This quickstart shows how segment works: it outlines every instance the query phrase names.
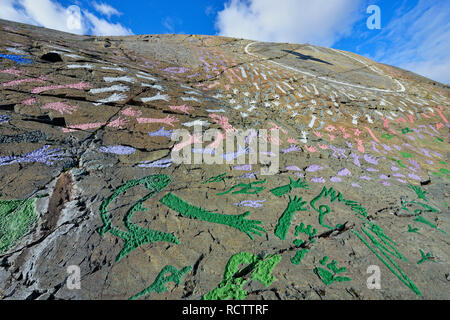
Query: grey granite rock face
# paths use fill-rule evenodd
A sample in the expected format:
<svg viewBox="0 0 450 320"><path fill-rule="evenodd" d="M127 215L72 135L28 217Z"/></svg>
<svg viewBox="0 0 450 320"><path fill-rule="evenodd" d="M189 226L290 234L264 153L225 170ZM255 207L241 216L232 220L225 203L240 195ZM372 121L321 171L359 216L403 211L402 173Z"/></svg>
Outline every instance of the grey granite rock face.
<svg viewBox="0 0 450 320"><path fill-rule="evenodd" d="M449 87L403 70L371 61L356 54L307 45L262 43L214 36L148 35L125 37L84 37L0 20L0 249L0 298L5 299L127 299L149 288L139 299L164 299L241 298L250 299L449 299L449 188ZM245 138L264 142L262 129L269 131L269 149L222 149L221 138L237 129L256 130ZM183 146L204 160L197 163L175 163L174 152ZM245 283L237 292L214 289L238 284L223 277L226 270ZM199 144L194 124L203 124L203 130L216 129L211 139ZM263 176L261 170L279 159L278 173ZM162 270L172 270L171 282L160 284L157 279ZM183 129L191 135L187 140L171 139L173 133ZM380 290L368 286L380 271ZM206 164L207 155L216 156L220 163ZM256 153L259 161L250 165L248 155ZM8 47L24 51L24 55L12 54ZM79 290L74 272L69 270L80 270ZM238 154L247 156L245 162L237 163ZM275 150L273 158L263 154ZM231 270L234 261L243 263Z"/></svg>

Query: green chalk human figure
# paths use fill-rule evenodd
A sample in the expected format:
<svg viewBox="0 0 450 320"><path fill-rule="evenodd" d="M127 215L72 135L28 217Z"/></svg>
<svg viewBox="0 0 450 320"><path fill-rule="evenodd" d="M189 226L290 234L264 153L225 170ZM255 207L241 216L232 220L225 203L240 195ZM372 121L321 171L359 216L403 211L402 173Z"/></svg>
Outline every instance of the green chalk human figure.
<svg viewBox="0 0 450 320"><path fill-rule="evenodd" d="M162 293L167 291L166 283L173 282L177 285L180 284L184 275L192 270L192 267L190 266L185 267L180 270L170 265L166 265L160 272L153 283L149 287L129 298L129 300L135 300L152 292Z"/></svg>
<svg viewBox="0 0 450 320"><path fill-rule="evenodd" d="M287 207L280 218L277 225L275 229L275 234L279 239L284 240L291 223L293 216L297 211L307 211L308 209L303 207L306 205L306 201L303 201L301 196L299 199L296 195L293 199L290 195L289 198L289 202Z"/></svg>
<svg viewBox="0 0 450 320"><path fill-rule="evenodd" d="M421 264L427 261L433 261L434 259L434 258L431 252L425 253L423 250L419 249L421 255L421 259L417 262L417 264Z"/></svg>
<svg viewBox="0 0 450 320"><path fill-rule="evenodd" d="M120 261L123 257L140 246L152 242L160 241L178 244L180 240L174 235L169 233L141 227L131 222L134 213L140 211L145 211L149 210L143 206L144 202L165 188L172 181L168 175L161 174L148 176L144 178L129 181L115 190L112 195L103 201L100 208L100 214L103 222L103 226L97 229L101 236L110 233L124 240L125 242L122 249L116 257L116 262ZM120 229L112 225L112 221L107 209L110 203L130 189L140 185L144 185L150 191L147 195L140 199L129 209L124 217L123 222L126 231Z"/></svg>
<svg viewBox="0 0 450 320"><path fill-rule="evenodd" d="M104 226L97 229L101 236L109 233L124 240L123 248L116 257L116 262L120 261L126 255L137 248L151 242L167 242L175 244L180 244L178 239L174 234L141 227L130 221L136 212L145 211L149 209L144 207L143 203L161 191L170 184L171 180L169 176L164 174L157 175L151 175L141 179L131 180L127 182L113 191L112 195L105 199L100 206L100 215ZM265 232L265 230L257 225L263 223L260 221L249 220L245 218L251 213L248 211L239 215L229 215L214 213L198 207L191 205L172 193L169 193L159 201L185 217L193 219L226 225L234 228L245 233L253 240L252 233L262 236L261 232ZM132 205L125 215L123 221L124 230L112 225L112 221L107 207L116 199L130 189L141 185L145 186L150 192L145 196Z"/></svg>

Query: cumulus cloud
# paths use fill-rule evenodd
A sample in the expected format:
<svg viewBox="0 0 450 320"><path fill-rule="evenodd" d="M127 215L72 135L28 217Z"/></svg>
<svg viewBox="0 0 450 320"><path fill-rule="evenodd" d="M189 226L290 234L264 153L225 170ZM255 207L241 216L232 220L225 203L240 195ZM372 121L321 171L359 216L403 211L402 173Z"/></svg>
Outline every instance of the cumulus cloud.
<svg viewBox="0 0 450 320"><path fill-rule="evenodd" d="M76 6L65 7L55 0L0 0L0 19L2 19L35 25L76 34L109 35L131 35L132 31L118 23L112 23L96 16L88 11Z"/></svg>
<svg viewBox="0 0 450 320"><path fill-rule="evenodd" d="M307 0L230 0L217 15L216 25L219 35L249 39L261 41L278 42L308 43L325 46L330 46L342 37L350 34L354 24L361 16L360 7L362 0L317 0L313 1Z"/></svg>
<svg viewBox="0 0 450 320"><path fill-rule="evenodd" d="M419 0L415 6L398 11L395 16L390 21L387 26L383 28L380 34L364 43L360 47L359 51L375 51L373 59L388 64L400 67L417 73L425 76L431 79L444 83L450 83L450 3L446 0Z"/></svg>
<svg viewBox="0 0 450 320"><path fill-rule="evenodd" d="M116 15L120 16L122 14L118 10L111 6L105 3L100 3L94 2L93 5L96 11L108 17L109 18L112 16Z"/></svg>

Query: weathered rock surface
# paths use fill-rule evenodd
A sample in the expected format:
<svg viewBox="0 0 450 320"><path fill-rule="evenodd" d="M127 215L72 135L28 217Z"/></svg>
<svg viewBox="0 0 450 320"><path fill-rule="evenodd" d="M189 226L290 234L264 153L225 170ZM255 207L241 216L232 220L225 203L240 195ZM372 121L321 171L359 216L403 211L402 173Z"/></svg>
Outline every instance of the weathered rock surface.
<svg viewBox="0 0 450 320"><path fill-rule="evenodd" d="M124 37L91 37L74 35L0 20L0 296L4 299L128 299L148 288L139 299L163 299L242 298L251 299L449 299L450 247L449 182L449 104L450 88L401 69L377 63L355 54L309 45L261 43L213 36L151 35ZM188 129L193 135L193 124L200 122L223 133L239 129L269 129L269 134L279 132L279 172L273 175L261 175L264 164L176 164L170 156L179 142L171 140L172 129ZM368 289L369 266L379 266L382 289ZM78 266L81 273L80 289L69 289L74 274L68 273L68 266ZM167 265L165 278L156 278ZM210 152L205 141L202 153ZM223 276L228 262L228 277Z"/></svg>

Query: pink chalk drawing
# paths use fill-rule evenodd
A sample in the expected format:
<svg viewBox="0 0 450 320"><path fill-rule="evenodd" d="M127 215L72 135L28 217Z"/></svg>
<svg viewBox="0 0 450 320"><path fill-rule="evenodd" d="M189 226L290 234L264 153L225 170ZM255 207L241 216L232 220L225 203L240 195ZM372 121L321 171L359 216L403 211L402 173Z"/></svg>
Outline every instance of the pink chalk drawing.
<svg viewBox="0 0 450 320"><path fill-rule="evenodd" d="M313 133L315 135L320 138L322 138L322 134L314 130Z"/></svg>
<svg viewBox="0 0 450 320"><path fill-rule="evenodd" d="M448 124L448 120L446 118L443 114L442 112L444 111L444 107L440 105L439 104L438 108L435 108L436 111L443 120L444 122Z"/></svg>
<svg viewBox="0 0 450 320"><path fill-rule="evenodd" d="M190 114L190 112L188 112L194 110L194 108L190 106L186 105L181 105L179 106L170 106L168 107L172 110L180 111L186 114Z"/></svg>
<svg viewBox="0 0 450 320"><path fill-rule="evenodd" d="M122 111L121 112L122 115L130 117L134 117L136 118L141 116L142 114L143 113L139 110L135 110L131 107L128 107L128 108Z"/></svg>
<svg viewBox="0 0 450 320"><path fill-rule="evenodd" d="M180 121L178 119L174 117L169 115L164 118L160 119L161 118L137 118L137 122L141 124L160 123L166 124L172 126L173 128L174 124L175 123Z"/></svg>
<svg viewBox="0 0 450 320"><path fill-rule="evenodd" d="M355 128L353 129L354 135L358 137L362 132L363 131L361 131L357 128Z"/></svg>
<svg viewBox="0 0 450 320"><path fill-rule="evenodd" d="M344 168L340 170L337 172L338 177L339 176L350 176L351 174L351 172L346 168Z"/></svg>
<svg viewBox="0 0 450 320"><path fill-rule="evenodd" d="M364 153L365 151L365 149L363 145L363 141L360 139L356 139L357 144L357 148L359 152Z"/></svg>
<svg viewBox="0 0 450 320"><path fill-rule="evenodd" d="M337 129L332 125L327 125L329 126L325 127L325 131L326 130L329 132L333 132Z"/></svg>
<svg viewBox="0 0 450 320"><path fill-rule="evenodd" d="M91 84L84 82L80 82L78 83L63 85L55 85L43 87L37 87L32 90L31 93L36 94L38 94L47 91L59 89L73 89L82 90L86 89L91 88Z"/></svg>
<svg viewBox="0 0 450 320"><path fill-rule="evenodd" d="M294 138L290 137L287 139L287 141L288 143L293 144L298 144L298 140L297 142Z"/></svg>
<svg viewBox="0 0 450 320"><path fill-rule="evenodd" d="M186 138L183 142L177 143L179 144L174 145L173 149L174 151L178 151L183 149L188 146L195 143L202 143L202 136L200 135L190 135L189 133L189 139L186 140Z"/></svg>
<svg viewBox="0 0 450 320"><path fill-rule="evenodd" d="M18 70L11 68L9 69L5 69L0 71L0 73L7 74L15 75L17 76L21 75L26 74L24 71Z"/></svg>
<svg viewBox="0 0 450 320"><path fill-rule="evenodd" d="M25 83L36 82L43 82L45 81L43 77L39 77L41 78L29 78L25 79L15 80L8 82L2 83L3 88L4 87L15 86Z"/></svg>
<svg viewBox="0 0 450 320"><path fill-rule="evenodd" d="M37 101L35 98L29 98L24 100L23 99L22 104L27 105L33 105L38 102Z"/></svg>
<svg viewBox="0 0 450 320"><path fill-rule="evenodd" d="M335 136L333 135L328 134L330 140L333 141L335 140Z"/></svg>
<svg viewBox="0 0 450 320"><path fill-rule="evenodd" d="M279 130L283 132L284 134L288 134L288 132L284 129L273 122L271 122L269 123L273 126L272 127L268 129L271 130Z"/></svg>
<svg viewBox="0 0 450 320"><path fill-rule="evenodd" d="M234 132L236 129L229 123L229 119L227 117L218 115L216 114L209 114L209 117L215 122L220 125L225 132Z"/></svg>
<svg viewBox="0 0 450 320"><path fill-rule="evenodd" d="M436 130L438 130L443 127L444 127L444 124L440 122L438 123L436 123Z"/></svg>
<svg viewBox="0 0 450 320"><path fill-rule="evenodd" d="M108 127L110 127L122 129L128 122L128 120L124 119L119 116L118 118L113 121L111 121L108 125Z"/></svg>
<svg viewBox="0 0 450 320"><path fill-rule="evenodd" d="M66 128L62 128L62 131L66 133L71 132L73 132L79 130L84 130L95 129L103 126L107 124L104 122L98 122L96 123L90 123L74 125L70 126Z"/></svg>
<svg viewBox="0 0 450 320"><path fill-rule="evenodd" d="M307 151L312 153L317 152L317 149L315 147L311 146L305 145L305 148Z"/></svg>
<svg viewBox="0 0 450 320"><path fill-rule="evenodd" d="M328 146L323 144L318 144L318 147L323 150L324 150L328 149Z"/></svg>
<svg viewBox="0 0 450 320"><path fill-rule="evenodd" d="M52 103L48 103L42 106L41 105L41 109L48 110L54 110L58 112L62 115L65 113L70 114L71 114L77 110L77 107L68 105L62 102L56 102Z"/></svg>
<svg viewBox="0 0 450 320"><path fill-rule="evenodd" d="M212 89L220 85L220 82L218 81L216 81L212 84L211 84L208 86L207 87L208 90Z"/></svg>

